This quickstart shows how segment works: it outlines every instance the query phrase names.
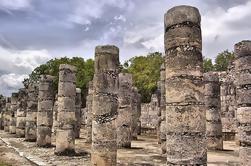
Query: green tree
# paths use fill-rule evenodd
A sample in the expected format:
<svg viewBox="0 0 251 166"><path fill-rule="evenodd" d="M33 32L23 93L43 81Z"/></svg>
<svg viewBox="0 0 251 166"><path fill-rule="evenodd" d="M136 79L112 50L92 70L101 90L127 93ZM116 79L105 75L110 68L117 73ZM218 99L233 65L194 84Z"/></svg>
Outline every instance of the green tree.
<svg viewBox="0 0 251 166"><path fill-rule="evenodd" d="M226 71L228 66L230 62L234 60L234 56L235 57L233 52L228 52L230 51L226 50L218 54L215 60L215 70L218 71Z"/></svg>
<svg viewBox="0 0 251 166"><path fill-rule="evenodd" d="M39 66L33 70L28 79L24 79L23 83L26 88L30 83L38 83L40 76L41 75L46 74L51 75L56 77L54 83L54 88L55 92L57 92L58 84L58 78L59 68L60 64L69 64L74 66L77 68L76 77L76 86L82 90L82 95L85 96L87 92L87 83L93 79L94 71L94 61L91 59L86 60L86 62L83 58L77 57L70 58L64 57L62 58L56 58L51 60L46 63Z"/></svg>
<svg viewBox="0 0 251 166"><path fill-rule="evenodd" d="M146 56L140 56L134 57L130 59L123 64L123 68L122 72L127 72L132 74L133 76L133 85L137 87L139 91L142 96L142 102L149 102L151 98L151 94L155 92L157 88L157 82L159 81L160 77L160 67L164 60L161 53L157 52L153 53L150 53Z"/></svg>
<svg viewBox="0 0 251 166"><path fill-rule="evenodd" d="M207 58L203 57L203 66L204 72L214 71L214 66L211 59L209 58Z"/></svg>

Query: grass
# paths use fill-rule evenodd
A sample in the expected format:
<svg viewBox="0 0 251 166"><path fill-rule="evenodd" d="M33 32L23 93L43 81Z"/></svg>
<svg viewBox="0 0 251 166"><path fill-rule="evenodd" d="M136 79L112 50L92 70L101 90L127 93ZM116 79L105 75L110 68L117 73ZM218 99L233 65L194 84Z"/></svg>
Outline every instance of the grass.
<svg viewBox="0 0 251 166"><path fill-rule="evenodd" d="M12 166L1 161L0 162L0 166Z"/></svg>

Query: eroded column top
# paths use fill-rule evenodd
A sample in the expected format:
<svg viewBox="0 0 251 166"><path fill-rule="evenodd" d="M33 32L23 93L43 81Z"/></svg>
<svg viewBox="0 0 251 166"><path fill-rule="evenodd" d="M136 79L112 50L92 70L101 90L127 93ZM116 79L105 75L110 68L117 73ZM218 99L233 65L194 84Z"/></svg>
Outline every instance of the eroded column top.
<svg viewBox="0 0 251 166"><path fill-rule="evenodd" d="M201 17L198 9L194 7L190 6L182 5L180 6L176 6L167 11L164 17L164 21L165 25L166 28L170 27L174 25L190 22L190 23L200 25Z"/></svg>
<svg viewBox="0 0 251 166"><path fill-rule="evenodd" d="M234 49L235 55L238 59L238 57L251 56L251 41L249 40L244 40L240 42L235 44Z"/></svg>

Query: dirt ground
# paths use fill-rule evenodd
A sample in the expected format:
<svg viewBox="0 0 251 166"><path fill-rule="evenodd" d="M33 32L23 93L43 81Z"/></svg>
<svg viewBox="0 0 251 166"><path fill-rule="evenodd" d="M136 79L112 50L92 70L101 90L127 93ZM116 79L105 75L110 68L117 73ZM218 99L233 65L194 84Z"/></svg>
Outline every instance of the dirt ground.
<svg viewBox="0 0 251 166"><path fill-rule="evenodd" d="M76 149L77 155L72 157L62 156L54 156L54 147L48 148L38 148L35 143L29 142L24 142L24 139L20 138L15 138L15 135L11 135L0 130L0 164L13 166L32 166L36 165L47 166L77 166L82 165L86 166L90 165L90 144L85 143L84 132L82 130L81 138L76 140ZM132 142L132 149L118 149L118 166L160 166L165 165L165 156L160 155L160 145L158 145L155 137L145 136L143 135L138 137L138 140ZM208 166L234 166L238 165L238 148L234 142L224 142L224 151L208 151ZM55 143L55 137L53 137L53 143Z"/></svg>

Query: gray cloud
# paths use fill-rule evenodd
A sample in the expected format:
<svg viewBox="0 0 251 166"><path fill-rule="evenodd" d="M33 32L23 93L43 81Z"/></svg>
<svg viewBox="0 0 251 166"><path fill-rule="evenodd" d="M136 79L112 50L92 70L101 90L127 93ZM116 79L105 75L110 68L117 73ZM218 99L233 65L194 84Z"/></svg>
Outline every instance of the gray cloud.
<svg viewBox="0 0 251 166"><path fill-rule="evenodd" d="M126 60L135 55L142 55L151 51L158 51L163 52L163 17L165 12L170 8L176 5L186 4L198 7L201 13L202 17L203 47L203 54L208 57L214 58L220 52L226 49L232 50L234 43L251 36L250 22L248 21L251 15L251 0L202 0L204 1L194 0L189 1L181 0L170 1L162 0L157 1L149 0L56 0L0 0L0 61L4 67L0 67L0 78L8 80L7 76L12 78L13 74L15 73L16 78L29 74L33 68L40 64L45 62L48 58L63 56L81 56L85 58L93 58L94 52L94 46L102 44L114 44L120 47L121 61ZM0 89L0 93L9 93ZM0 85L7 84L0 81Z"/></svg>

